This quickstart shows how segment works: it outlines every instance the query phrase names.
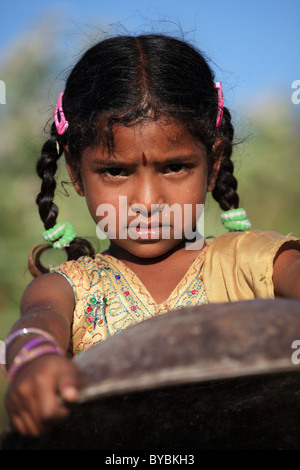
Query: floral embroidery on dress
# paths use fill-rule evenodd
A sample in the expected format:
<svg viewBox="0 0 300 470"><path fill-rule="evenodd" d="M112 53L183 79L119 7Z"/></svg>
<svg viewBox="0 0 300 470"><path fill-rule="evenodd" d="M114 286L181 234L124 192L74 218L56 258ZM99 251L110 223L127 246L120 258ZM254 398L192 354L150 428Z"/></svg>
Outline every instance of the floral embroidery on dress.
<svg viewBox="0 0 300 470"><path fill-rule="evenodd" d="M81 257L76 261L68 261L52 270L61 274L68 280L72 287L76 298L76 303L72 328L72 342L71 347L74 355L113 335L117 334L123 330L144 320L179 308L207 303L207 300L203 284L203 269L206 246L192 264L185 275L164 303L157 304L151 295L135 273L121 261L108 254L97 254L94 259L86 256Z"/></svg>
<svg viewBox="0 0 300 470"><path fill-rule="evenodd" d="M95 291L92 295L88 296L85 303L85 314L87 329L88 332L92 333L95 329L97 325L102 325L104 321L105 316L105 312L107 301L106 295L99 291Z"/></svg>

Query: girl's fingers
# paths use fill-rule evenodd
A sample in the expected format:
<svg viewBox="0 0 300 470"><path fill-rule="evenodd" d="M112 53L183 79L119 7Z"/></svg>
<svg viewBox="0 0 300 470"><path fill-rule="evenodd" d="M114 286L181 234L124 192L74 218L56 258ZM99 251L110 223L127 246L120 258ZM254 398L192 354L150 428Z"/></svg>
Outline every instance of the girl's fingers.
<svg viewBox="0 0 300 470"><path fill-rule="evenodd" d="M24 403L21 404L21 399L19 406L16 400L16 406L12 405L12 410L10 414L11 420L17 431L25 435L38 436L40 427L36 418L35 413L32 413L31 407L24 406Z"/></svg>
<svg viewBox="0 0 300 470"><path fill-rule="evenodd" d="M60 386L60 380L64 383L72 385L71 389L73 390L75 386L75 381L67 378L70 377L69 367L70 365L69 361L54 357L52 358L48 357L47 360L37 359L34 364L29 365L23 368L19 371L10 385L8 391L6 398L6 405L8 412L15 427L20 433L30 435L36 436L52 428L55 423L62 419L66 418L69 412L61 397ZM74 391L70 392L67 387L66 397L72 398ZM71 366L71 378L74 374ZM29 369L34 369L34 373Z"/></svg>
<svg viewBox="0 0 300 470"><path fill-rule="evenodd" d="M51 430L60 420L64 419L68 416L69 412L68 408L63 403L60 396L56 393L54 388L51 390L47 390L42 387L38 390L38 393L32 393L30 400L25 404L23 400L19 399L17 406L14 406L11 414L11 418L14 425L19 432L25 435L38 436L43 433Z"/></svg>
<svg viewBox="0 0 300 470"><path fill-rule="evenodd" d="M73 380L66 379L64 378L61 382L59 387L60 393L60 395L63 401L70 402L74 402L77 400L78 396L78 391L77 384L72 381Z"/></svg>
<svg viewBox="0 0 300 470"><path fill-rule="evenodd" d="M84 379L83 375L73 363L68 358L48 357L36 359L32 364L25 367L18 372L9 388L6 401L7 405L7 409L16 428L20 433L36 436L46 431L51 430L58 421L67 418L70 411L67 404L76 401Z"/></svg>
<svg viewBox="0 0 300 470"><path fill-rule="evenodd" d="M58 385L58 390L61 397L63 401L70 402L75 402L78 398L79 394L79 390L83 384L85 380L85 378L82 374L74 364L69 363L67 369L64 373L60 375Z"/></svg>

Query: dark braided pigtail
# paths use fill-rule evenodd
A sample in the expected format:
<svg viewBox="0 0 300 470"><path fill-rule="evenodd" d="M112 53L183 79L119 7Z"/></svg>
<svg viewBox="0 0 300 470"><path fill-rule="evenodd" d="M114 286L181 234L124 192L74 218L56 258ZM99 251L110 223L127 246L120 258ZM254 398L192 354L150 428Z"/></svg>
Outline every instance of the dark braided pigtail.
<svg viewBox="0 0 300 470"><path fill-rule="evenodd" d="M50 139L46 141L42 149L41 155L37 163L36 168L37 174L42 180L41 188L40 192L37 196L36 201L41 219L44 225L46 231L55 225L58 212L58 206L53 202L56 186L55 174L57 169L57 162L63 152L56 137L54 129L55 125L53 124L51 131L51 135Z"/></svg>
<svg viewBox="0 0 300 470"><path fill-rule="evenodd" d="M214 188L212 192L214 199L218 202L220 207L224 211L221 215L221 221L224 227L230 232L241 231L246 231L252 228L250 220L249 221L245 210L239 207L239 197L237 191L237 181L234 175L234 166L231 158L233 147L233 142L234 132L231 120L231 116L227 108L223 108L224 113L223 114L222 125L218 128L218 132L223 144L220 148L222 152L221 163Z"/></svg>
<svg viewBox="0 0 300 470"><path fill-rule="evenodd" d="M219 130L220 136L222 140L222 150L223 150L220 168L218 174L214 190L212 192L213 197L219 204L222 210L226 211L232 209L239 208L239 197L237 193L237 181L233 174L234 172L234 166L231 158L233 147L234 130L232 125L230 113L226 107L224 107L222 124Z"/></svg>
<svg viewBox="0 0 300 470"><path fill-rule="evenodd" d="M57 163L63 152L63 146L59 141L54 122L51 129L51 137L43 144L41 155L37 163L36 168L37 174L42 180L41 189L36 199L40 217L44 225L45 230L52 228L57 222L58 208L54 201L56 182L55 176L57 169ZM49 244L35 246L30 252L28 266L31 274L35 277L50 270L43 266L40 260L42 253L53 246ZM69 246L65 248L68 260L76 259L83 255L94 256L94 250L92 246L87 240L77 237Z"/></svg>

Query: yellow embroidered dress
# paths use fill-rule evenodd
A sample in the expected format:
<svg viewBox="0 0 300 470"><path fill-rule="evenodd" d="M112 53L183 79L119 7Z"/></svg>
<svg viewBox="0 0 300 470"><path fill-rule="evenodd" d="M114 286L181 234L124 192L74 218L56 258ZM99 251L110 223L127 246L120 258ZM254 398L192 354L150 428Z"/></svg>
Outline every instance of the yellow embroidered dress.
<svg viewBox="0 0 300 470"><path fill-rule="evenodd" d="M151 317L184 307L205 304L209 302L221 302L259 298L273 298L274 294L272 279L274 257L284 243L291 242L295 248L300 249L300 241L293 237L285 237L274 232L263 232L251 230L244 232L225 234L210 242L206 241L205 245L167 300L158 305L135 273L121 261L107 254L98 254L93 258L85 256L75 261L68 261L50 270L64 276L73 288L76 302L74 313L70 349L74 356L96 343L118 333L128 327Z"/></svg>
<svg viewBox="0 0 300 470"><path fill-rule="evenodd" d="M205 248L194 261L183 278L172 292L167 300L160 304L156 303L146 288L135 273L121 261L108 254L97 254L94 259L86 256L81 257L76 261L68 261L50 271L60 273L67 279L73 288L76 304L74 312L72 340L72 353L75 355L91 346L93 343L104 340L128 327L144 320L166 312L190 305L199 305L207 302L203 285L203 261L205 253Z"/></svg>

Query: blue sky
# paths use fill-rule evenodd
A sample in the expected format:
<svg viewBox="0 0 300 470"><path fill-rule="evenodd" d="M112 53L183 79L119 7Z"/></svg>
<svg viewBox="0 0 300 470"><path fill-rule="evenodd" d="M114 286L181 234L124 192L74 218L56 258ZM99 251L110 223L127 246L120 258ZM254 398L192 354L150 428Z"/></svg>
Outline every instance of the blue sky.
<svg viewBox="0 0 300 470"><path fill-rule="evenodd" d="M4 3L1 7L0 34L0 51L9 51L9 47L27 31L36 25L40 19L51 13L51 21L56 17L58 22L65 24L66 32L65 40L61 42L60 47L68 49L83 35L93 33L99 25L121 23L131 34L152 30L159 32L177 32L179 24L189 40L205 52L213 61L217 79L223 82L225 91L233 102L237 99L241 102L251 103L259 96L280 92L287 97L291 95L291 82L300 79L300 0L246 0L242 1L232 0L125 0L90 0L60 1L19 0Z"/></svg>

